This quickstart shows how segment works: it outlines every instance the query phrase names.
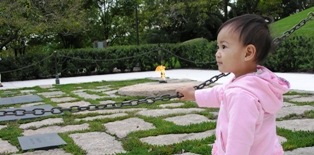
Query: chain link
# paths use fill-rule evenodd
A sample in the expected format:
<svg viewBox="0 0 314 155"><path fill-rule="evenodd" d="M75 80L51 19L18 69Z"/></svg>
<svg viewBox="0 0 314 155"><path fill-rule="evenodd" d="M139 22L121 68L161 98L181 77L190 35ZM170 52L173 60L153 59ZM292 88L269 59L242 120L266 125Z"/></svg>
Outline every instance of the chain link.
<svg viewBox="0 0 314 155"><path fill-rule="evenodd" d="M314 17L314 12L309 12L307 18L304 19L299 22L299 23L289 30L283 33L283 35L279 37L276 37L273 41L275 45L277 45L284 39L288 37L294 32L304 26L308 21L313 19Z"/></svg>
<svg viewBox="0 0 314 155"><path fill-rule="evenodd" d="M7 116L23 116L27 114L38 115L43 115L46 113L56 114L60 114L65 112L69 112L74 113L84 111L93 111L107 109L112 109L121 108L124 106L137 106L141 104L152 104L156 102L157 101L168 101L174 98L179 98L183 97L183 95L178 93L174 95L167 94L156 97L148 97L144 99L126 101L114 103L99 104L97 105L93 104L86 106L72 106L69 108L55 107L50 110L46 110L43 108L36 108L32 110L28 111L24 109L8 110L0 110L0 117ZM281 37L278 37L273 40L275 44L279 44L283 39L288 37L294 32L298 29L305 25L307 21L311 20L314 16L314 12L310 12L307 18L301 21L291 29L285 32L284 33ZM221 73L221 74L214 76L210 79L204 82L197 86L194 86L194 89L199 90L197 89L202 89L207 86L217 81L221 78L229 75L231 73Z"/></svg>

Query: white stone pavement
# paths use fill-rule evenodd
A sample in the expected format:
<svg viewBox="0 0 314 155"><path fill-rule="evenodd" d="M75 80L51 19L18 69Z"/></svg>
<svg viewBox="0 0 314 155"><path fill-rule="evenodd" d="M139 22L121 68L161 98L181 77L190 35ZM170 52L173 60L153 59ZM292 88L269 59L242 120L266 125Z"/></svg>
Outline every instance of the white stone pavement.
<svg viewBox="0 0 314 155"><path fill-rule="evenodd" d="M104 81L102 80L108 81L123 80L136 79L156 77L160 77L160 72L150 71L146 71L144 72L140 72L120 73L101 75L86 76L74 77L67 77L69 78L61 77L59 78L60 84L80 83L89 82ZM189 69L171 69L166 71L165 75L171 79L189 79L199 81L205 81L216 75L221 73L217 70L211 70ZM314 92L314 74L304 73L277 73L275 74L286 79L291 83L291 89L307 91ZM51 78L53 79L49 79L33 80L23 81L3 82L3 87L0 87L0 89L20 88L25 87L31 87L41 85L48 85L55 84L56 78ZM218 79L217 83L224 83L228 81L232 78L232 75Z"/></svg>

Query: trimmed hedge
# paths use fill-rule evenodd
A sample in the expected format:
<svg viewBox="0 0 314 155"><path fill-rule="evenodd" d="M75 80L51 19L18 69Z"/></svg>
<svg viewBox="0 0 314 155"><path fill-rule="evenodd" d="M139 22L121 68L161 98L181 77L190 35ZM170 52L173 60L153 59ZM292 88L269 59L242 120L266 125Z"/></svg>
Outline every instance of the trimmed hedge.
<svg viewBox="0 0 314 155"><path fill-rule="evenodd" d="M114 69L119 69L123 72L128 71L132 72L134 67L139 67L141 71L154 70L157 66L161 64L165 65L167 69L180 68L190 68L213 69L218 69L215 60L215 54L217 50L216 41L208 42L206 39L198 38L178 44L151 44L136 46L120 46L101 49L72 49L58 50L56 56L56 60L53 51L49 52L23 55L18 57L4 57L0 63L0 70L3 81L24 80L32 79L51 78L55 77L56 72L55 67L57 61L58 72L61 73L60 77L67 77L84 75L107 74L113 73ZM275 53L270 55L266 62L263 64L271 70L277 72L314 72L314 37L308 37L296 36L284 40L279 45ZM31 67L27 66L34 65Z"/></svg>
<svg viewBox="0 0 314 155"><path fill-rule="evenodd" d="M277 72L313 72L314 70L314 37L293 36L293 37L283 40L279 45L273 55L272 53L264 64L267 67L271 70Z"/></svg>

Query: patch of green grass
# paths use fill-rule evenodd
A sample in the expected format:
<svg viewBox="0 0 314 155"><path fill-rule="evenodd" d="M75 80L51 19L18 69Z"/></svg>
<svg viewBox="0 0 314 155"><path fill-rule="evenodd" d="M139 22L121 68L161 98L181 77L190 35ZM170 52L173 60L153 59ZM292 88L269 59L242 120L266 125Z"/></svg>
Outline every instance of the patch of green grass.
<svg viewBox="0 0 314 155"><path fill-rule="evenodd" d="M286 138L287 140L288 141L282 144L284 150L291 150L302 147L308 147L313 146L314 142L314 132L306 131L293 131L281 128L277 128L277 134Z"/></svg>
<svg viewBox="0 0 314 155"><path fill-rule="evenodd" d="M71 153L75 155L78 155L87 154L87 152L79 147L79 146L76 145L71 137L67 136L69 135L65 133L59 133L59 136L68 144L60 147L61 148L63 148L66 152Z"/></svg>
<svg viewBox="0 0 314 155"><path fill-rule="evenodd" d="M22 129L19 128L19 122L18 124L15 120L14 122L10 122L6 124L7 126L7 128L2 130L0 130L0 136L2 140L6 140L10 142L9 143L18 147L19 150L19 146L18 137L23 136L22 133L23 132Z"/></svg>
<svg viewBox="0 0 314 155"><path fill-rule="evenodd" d="M309 12L314 12L314 7L312 7L295 14L277 21L271 25L271 32L274 38L282 35L285 32L290 29L297 24L302 20L307 18ZM313 30L314 25L314 21L312 20L310 20L301 28L293 33L293 35L307 36L311 37L314 36L314 28Z"/></svg>

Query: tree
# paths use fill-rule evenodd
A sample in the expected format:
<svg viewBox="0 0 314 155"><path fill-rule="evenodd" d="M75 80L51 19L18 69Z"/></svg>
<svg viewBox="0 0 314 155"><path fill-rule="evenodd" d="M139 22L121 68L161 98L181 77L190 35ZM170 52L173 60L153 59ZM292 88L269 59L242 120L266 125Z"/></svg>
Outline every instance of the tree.
<svg viewBox="0 0 314 155"><path fill-rule="evenodd" d="M205 38L209 40L214 40L215 38L218 27L223 21L223 16L220 10L222 2L218 0L209 1L207 0L201 0L197 1L191 0L179 0L175 1L167 0L144 0L144 12L146 12L147 26L146 32L153 35L147 35L147 40L153 40L157 41L162 37L164 41L167 40L171 41L172 43L181 42L195 38L201 37Z"/></svg>
<svg viewBox="0 0 314 155"><path fill-rule="evenodd" d="M90 19L92 24L92 30L90 31L91 35L90 36L92 40L104 41L108 42L108 46L113 45L115 41L122 37L124 37L129 33L130 29L130 25L125 25L125 23L128 23L130 18L132 18L135 8L136 1L134 0L88 0L85 4L86 8L89 8L91 11Z"/></svg>
<svg viewBox="0 0 314 155"><path fill-rule="evenodd" d="M13 48L15 52L16 57L19 51L21 55L22 54L25 53L25 37L29 36L33 31L37 29L37 26L27 20L27 16L29 15L30 11L21 1L17 0L4 0L0 1L0 52L5 47L6 49L11 48Z"/></svg>
<svg viewBox="0 0 314 155"><path fill-rule="evenodd" d="M286 17L297 12L299 12L306 9L311 7L314 6L314 1L312 0L282 0L282 4L283 12L282 11L281 18L282 18Z"/></svg>
<svg viewBox="0 0 314 155"><path fill-rule="evenodd" d="M2 0L0 3L0 51L5 47L14 49L16 57L18 52L21 54L25 53L26 49L26 45L32 45L34 42L42 44L46 44L46 39L41 38L55 38L57 43L59 39L63 48L80 47L80 43L77 43L77 38L83 34L87 30L88 22L85 10L82 9L83 0L73 0L69 1L59 0L50 1L36 0Z"/></svg>
<svg viewBox="0 0 314 155"><path fill-rule="evenodd" d="M61 0L46 1L38 0L30 0L29 2L33 9L38 11L35 13L41 18L37 22L41 24L46 27L45 31L39 34L45 36L54 36L56 39L61 41L63 48L77 48L82 47L80 40L82 35L87 31L89 27L89 23L87 13L85 12L89 11L83 9L84 0L73 0L69 1ZM36 19L31 19L29 20L33 21Z"/></svg>

